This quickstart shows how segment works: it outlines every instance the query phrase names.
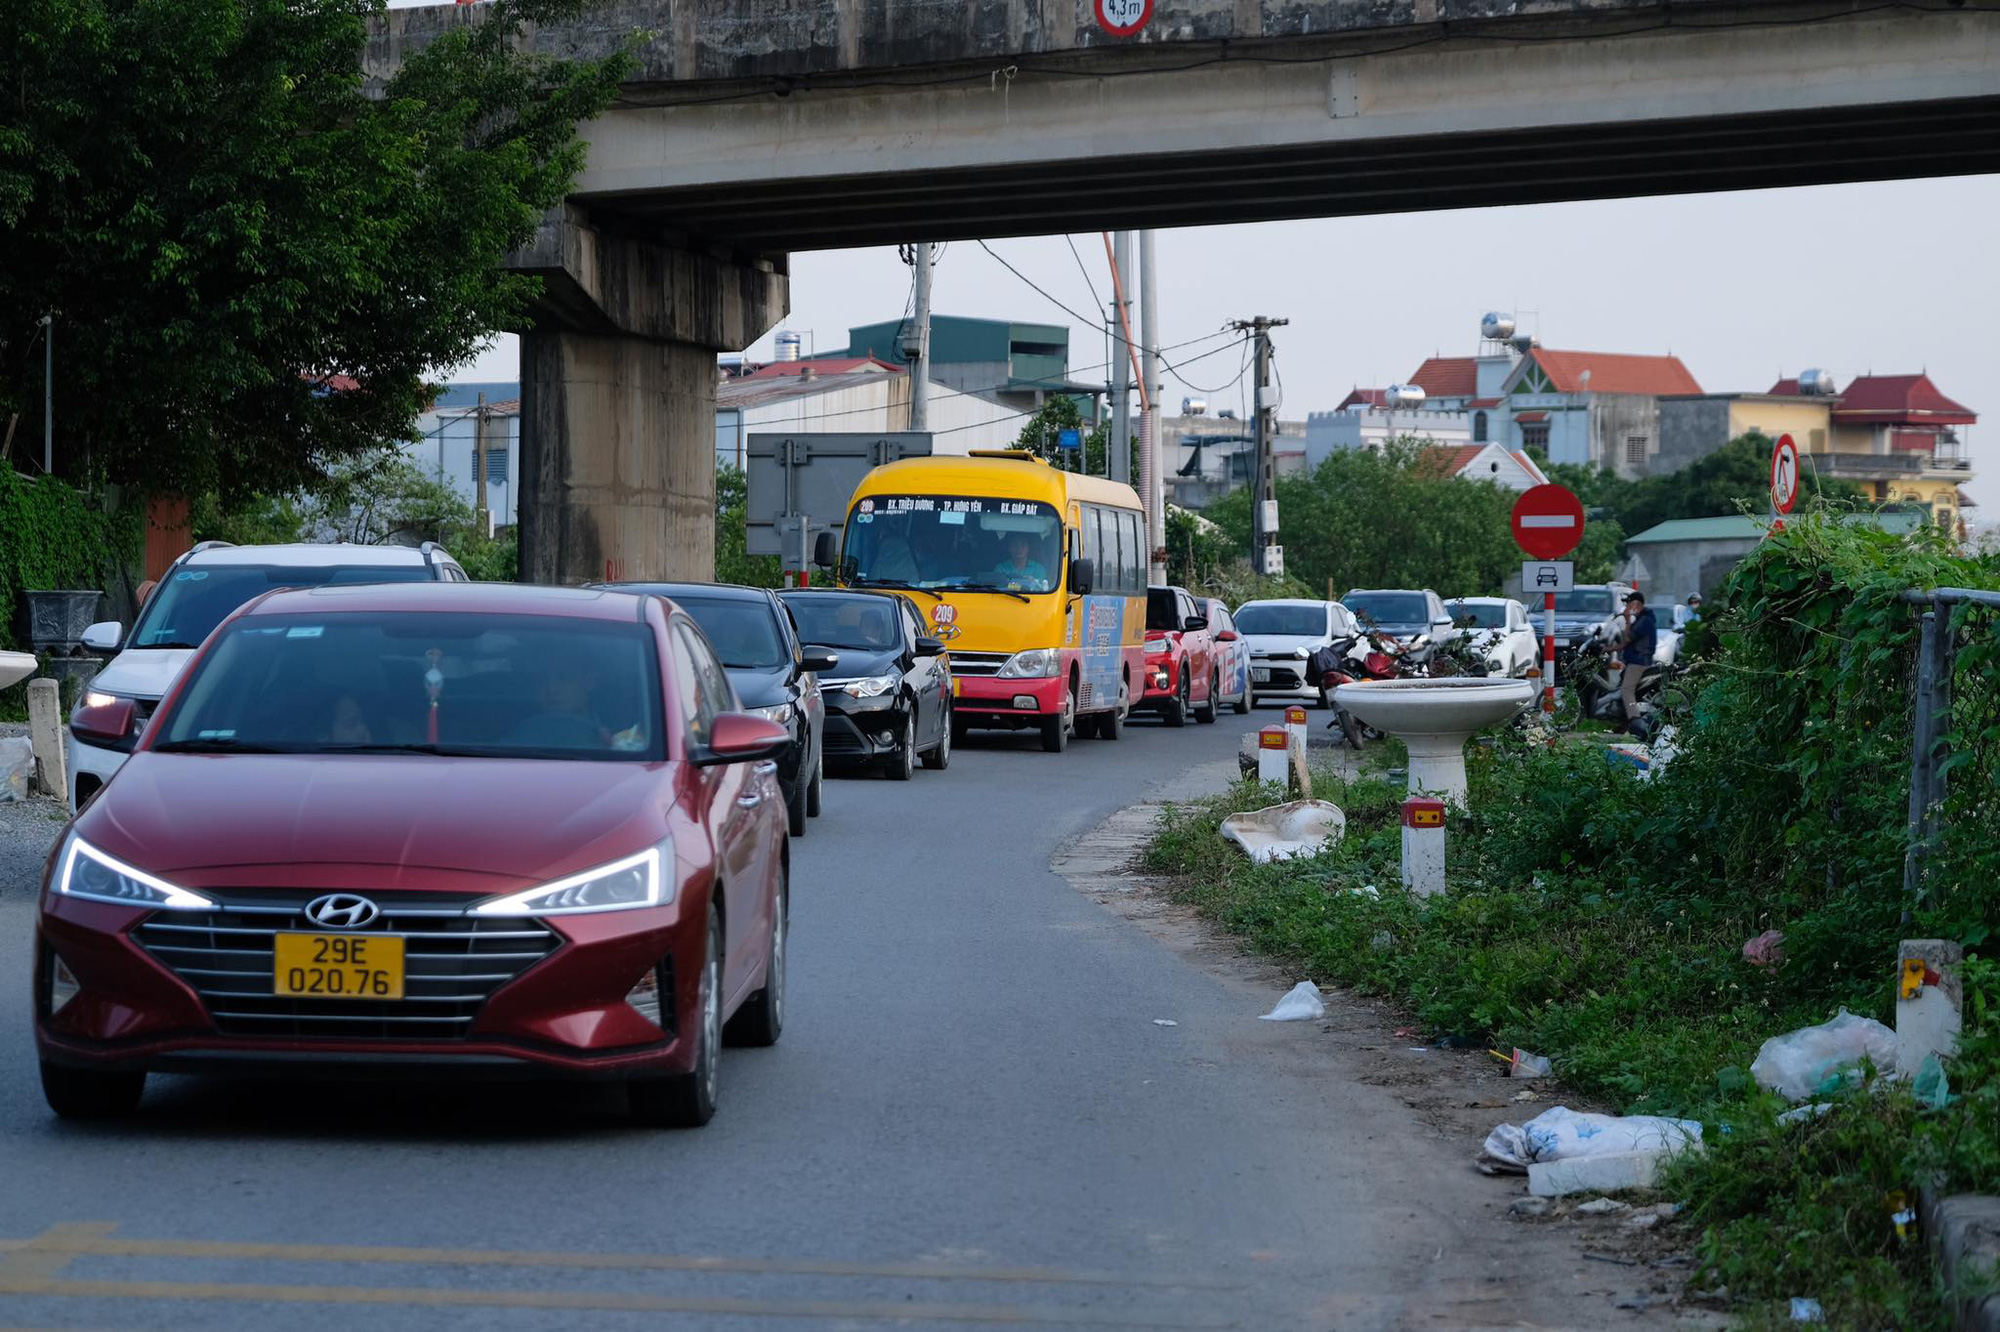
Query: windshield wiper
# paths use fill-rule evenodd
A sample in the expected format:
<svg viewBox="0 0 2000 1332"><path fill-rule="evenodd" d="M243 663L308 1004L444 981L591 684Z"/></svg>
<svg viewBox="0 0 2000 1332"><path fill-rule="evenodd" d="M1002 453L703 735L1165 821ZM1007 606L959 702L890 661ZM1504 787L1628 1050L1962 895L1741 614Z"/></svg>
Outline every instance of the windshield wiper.
<svg viewBox="0 0 2000 1332"><path fill-rule="evenodd" d="M978 591L1011 596L1025 604L1032 604L1029 597L1015 590L985 583L965 583L955 585L954 590L965 591Z"/></svg>
<svg viewBox="0 0 2000 1332"><path fill-rule="evenodd" d="M295 747L277 746L222 737L205 737L176 741L167 741L154 746L155 752L186 753L215 753L276 754L301 752Z"/></svg>
<svg viewBox="0 0 2000 1332"><path fill-rule="evenodd" d="M493 757L488 751L428 743L358 743L354 744L332 744L317 746L307 752L322 754L368 753L373 754L419 754L456 757Z"/></svg>
<svg viewBox="0 0 2000 1332"><path fill-rule="evenodd" d="M851 585L869 587L880 587L921 592L928 595L939 601L943 600L942 594L929 588L921 587L904 581L881 579L874 579L859 575L854 575L849 578Z"/></svg>
<svg viewBox="0 0 2000 1332"><path fill-rule="evenodd" d="M199 648L200 644L176 640L170 641L148 642L132 645L145 650L193 650Z"/></svg>

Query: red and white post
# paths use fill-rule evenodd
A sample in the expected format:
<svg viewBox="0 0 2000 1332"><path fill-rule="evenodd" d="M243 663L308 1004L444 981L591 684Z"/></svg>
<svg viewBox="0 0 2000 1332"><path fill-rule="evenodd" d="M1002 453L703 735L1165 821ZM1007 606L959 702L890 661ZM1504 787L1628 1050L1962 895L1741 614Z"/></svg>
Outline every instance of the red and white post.
<svg viewBox="0 0 2000 1332"><path fill-rule="evenodd" d="M1542 709L1545 715L1552 717L1555 711L1556 658L1555 635L1555 619L1556 593L1545 593L1545 626L1543 664L1543 690Z"/></svg>

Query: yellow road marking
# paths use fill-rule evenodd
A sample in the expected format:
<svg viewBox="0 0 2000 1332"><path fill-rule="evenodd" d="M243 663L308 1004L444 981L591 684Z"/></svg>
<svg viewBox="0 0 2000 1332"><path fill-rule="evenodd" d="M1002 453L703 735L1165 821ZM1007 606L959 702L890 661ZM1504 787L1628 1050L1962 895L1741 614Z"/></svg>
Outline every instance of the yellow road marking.
<svg viewBox="0 0 2000 1332"><path fill-rule="evenodd" d="M360 1245L335 1245L133 1239L110 1236L113 1224L95 1223L87 1226L57 1227L31 1241L0 1241L0 1249L10 1245L77 1256L274 1260L311 1262L410 1264L436 1266L495 1266L819 1276L1062 1285L1078 1284L1185 1289L1239 1290L1240 1285L1190 1277L1125 1277L1105 1273L1037 1268L996 1268L918 1263L865 1264L824 1261L662 1254L611 1254Z"/></svg>
<svg viewBox="0 0 2000 1332"><path fill-rule="evenodd" d="M588 1291L564 1292L518 1290L490 1291L448 1289L75 1279L0 1276L0 1295L126 1299L409 1306L447 1308L482 1307L576 1311L629 1311L877 1321L926 1319L931 1321L1031 1325L1210 1328L1230 1326L1225 1323L1172 1321L1066 1309L1038 1309L1001 1305L962 1305L905 1301L792 1301Z"/></svg>
<svg viewBox="0 0 2000 1332"><path fill-rule="evenodd" d="M0 1257L0 1284L12 1280L41 1280L57 1277L80 1252L71 1246L107 1236L115 1227L115 1222L61 1223L30 1239L13 1243L5 1257Z"/></svg>

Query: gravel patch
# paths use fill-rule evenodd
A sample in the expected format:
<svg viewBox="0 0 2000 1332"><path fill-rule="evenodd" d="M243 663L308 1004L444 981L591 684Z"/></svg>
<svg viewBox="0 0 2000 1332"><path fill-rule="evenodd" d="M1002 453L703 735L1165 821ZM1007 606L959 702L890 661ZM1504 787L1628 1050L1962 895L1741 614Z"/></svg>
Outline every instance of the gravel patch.
<svg viewBox="0 0 2000 1332"><path fill-rule="evenodd" d="M38 797L22 801L0 802L0 899L28 900L37 891L44 863L67 820L67 811L60 801Z"/></svg>

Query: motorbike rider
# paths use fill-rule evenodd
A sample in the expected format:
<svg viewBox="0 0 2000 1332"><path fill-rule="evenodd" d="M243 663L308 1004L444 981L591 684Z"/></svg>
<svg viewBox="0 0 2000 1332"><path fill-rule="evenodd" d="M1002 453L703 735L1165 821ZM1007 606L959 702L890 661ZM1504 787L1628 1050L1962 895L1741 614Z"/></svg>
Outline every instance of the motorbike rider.
<svg viewBox="0 0 2000 1332"><path fill-rule="evenodd" d="M1628 731L1638 716L1637 691L1641 678L1653 662L1657 646L1657 623L1654 614L1646 605L1644 595L1636 589L1626 595L1623 613L1625 622L1620 635L1620 659L1623 665L1620 689Z"/></svg>

